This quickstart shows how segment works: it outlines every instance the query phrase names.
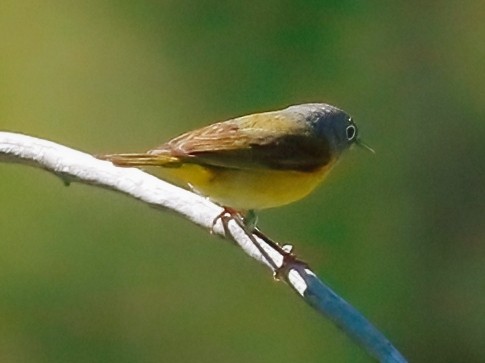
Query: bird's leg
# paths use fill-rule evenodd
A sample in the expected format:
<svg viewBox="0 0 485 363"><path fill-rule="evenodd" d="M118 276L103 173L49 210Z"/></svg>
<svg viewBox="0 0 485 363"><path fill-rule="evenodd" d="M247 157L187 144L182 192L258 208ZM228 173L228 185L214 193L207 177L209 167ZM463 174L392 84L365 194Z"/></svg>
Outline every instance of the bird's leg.
<svg viewBox="0 0 485 363"><path fill-rule="evenodd" d="M293 246L288 244L282 246L261 232L258 228L254 228L252 232L255 235L261 239L266 243L285 257L293 256L292 251L293 250Z"/></svg>
<svg viewBox="0 0 485 363"><path fill-rule="evenodd" d="M266 242L270 246L281 254L285 256L290 255L293 248L293 245L285 245L281 246L276 242L271 239L262 233L256 226L258 219L256 212L250 208L244 216L243 222L249 230L254 234Z"/></svg>
<svg viewBox="0 0 485 363"><path fill-rule="evenodd" d="M223 226L226 235L228 231L228 224L230 220L234 220L238 225L245 233L252 243L269 264L275 272L279 268L273 260L264 249L256 240L253 234L255 230L254 224L257 219L256 215L253 210L250 214L249 212L249 217L243 217L241 213L234 209L226 207L222 207L225 209L213 220L211 231L212 234L216 223L220 220Z"/></svg>
<svg viewBox="0 0 485 363"><path fill-rule="evenodd" d="M229 220L233 219L241 223L246 227L244 231L253 231L256 229L256 225L258 218L254 210L248 210L245 214L232 208L228 207L224 207L223 211L219 215L214 218L211 229L211 233L213 233L214 228L218 221L220 220L223 226L226 231L227 224Z"/></svg>
<svg viewBox="0 0 485 363"><path fill-rule="evenodd" d="M251 209L247 211L243 218L244 223L248 229L252 231L256 230L256 226L258 221L258 217L256 213L253 209Z"/></svg>
<svg viewBox="0 0 485 363"><path fill-rule="evenodd" d="M232 219L236 220L243 220L243 218L240 213L236 210L228 207L223 207L223 211L218 215L213 220L210 232L212 233L213 235L215 226L219 220L220 220L225 231L227 231L227 226L228 222Z"/></svg>
<svg viewBox="0 0 485 363"><path fill-rule="evenodd" d="M285 271L293 264L297 263L306 265L305 263L297 259L295 255L292 253L293 245L284 245L282 246L265 235L257 227L256 229L257 216L254 210L249 210L244 216L235 209L224 207L224 209L213 221L211 233L216 223L220 220L226 233L228 232L228 224L230 220L234 220L244 231L253 244L274 270L274 278L278 280L285 276ZM254 236L256 236L262 240L268 245L282 255L283 259L281 266L277 266L273 260L264 249L257 241Z"/></svg>
<svg viewBox="0 0 485 363"><path fill-rule="evenodd" d="M274 241L264 234L258 229L255 229L253 232L257 237L265 241L269 245L275 249L283 256L283 260L280 267L277 267L274 271L274 279L279 280L285 279L290 269L296 265L299 265L308 268L308 264L304 261L297 258L295 254L292 252L293 246L289 244L281 245Z"/></svg>
<svg viewBox="0 0 485 363"><path fill-rule="evenodd" d="M276 242L272 240L260 231L261 230L256 229L253 232L257 237L265 241L269 245L275 249L283 256L283 260L281 266L277 267L274 271L274 278L277 280L284 280L287 276L290 269L297 265L303 266L305 268L309 268L308 264L304 261L297 258L295 254L292 251L294 246L288 244L281 246Z"/></svg>

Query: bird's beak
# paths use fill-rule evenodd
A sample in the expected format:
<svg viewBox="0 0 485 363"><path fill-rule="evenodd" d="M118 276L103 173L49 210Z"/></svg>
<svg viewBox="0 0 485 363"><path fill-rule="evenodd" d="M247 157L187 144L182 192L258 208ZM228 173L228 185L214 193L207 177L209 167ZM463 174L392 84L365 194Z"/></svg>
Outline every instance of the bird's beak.
<svg viewBox="0 0 485 363"><path fill-rule="evenodd" d="M375 154L375 150L367 144L364 142L359 138L356 139L356 144L360 147L365 149L369 151L374 154Z"/></svg>

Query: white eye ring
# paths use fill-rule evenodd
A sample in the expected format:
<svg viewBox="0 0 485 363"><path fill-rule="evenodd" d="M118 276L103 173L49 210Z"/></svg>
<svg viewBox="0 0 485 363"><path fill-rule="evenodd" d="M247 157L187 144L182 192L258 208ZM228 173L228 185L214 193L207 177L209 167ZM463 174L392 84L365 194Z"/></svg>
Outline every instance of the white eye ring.
<svg viewBox="0 0 485 363"><path fill-rule="evenodd" d="M346 129L346 134L348 141L352 141L355 138L356 134L356 127L353 125L349 125Z"/></svg>

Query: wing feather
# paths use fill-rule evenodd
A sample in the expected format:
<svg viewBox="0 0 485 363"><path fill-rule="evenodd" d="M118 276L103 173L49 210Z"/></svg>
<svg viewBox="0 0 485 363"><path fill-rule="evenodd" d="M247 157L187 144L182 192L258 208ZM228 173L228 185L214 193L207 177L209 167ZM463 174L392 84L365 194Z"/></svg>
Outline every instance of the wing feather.
<svg viewBox="0 0 485 363"><path fill-rule="evenodd" d="M310 171L327 164L330 160L329 146L326 141L316 137L311 131L307 123L289 116L270 112L261 114L252 115L214 124L183 134L148 152L154 155L170 155L178 158L183 162L216 167L244 169L252 169L269 168L279 170L287 170Z"/></svg>

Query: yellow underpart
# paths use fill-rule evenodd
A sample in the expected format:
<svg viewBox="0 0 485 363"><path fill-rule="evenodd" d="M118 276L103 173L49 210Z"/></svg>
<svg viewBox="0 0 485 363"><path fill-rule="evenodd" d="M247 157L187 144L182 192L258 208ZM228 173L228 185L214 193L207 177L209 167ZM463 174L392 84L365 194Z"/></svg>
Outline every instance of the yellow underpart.
<svg viewBox="0 0 485 363"><path fill-rule="evenodd" d="M202 195L221 205L233 208L238 210L261 209L276 207L294 202L308 195L324 178L334 164L333 162L315 171L309 172L256 169L252 170L243 169L213 168L191 164L185 164L179 167L171 168L157 168L156 174L167 180L192 189Z"/></svg>

